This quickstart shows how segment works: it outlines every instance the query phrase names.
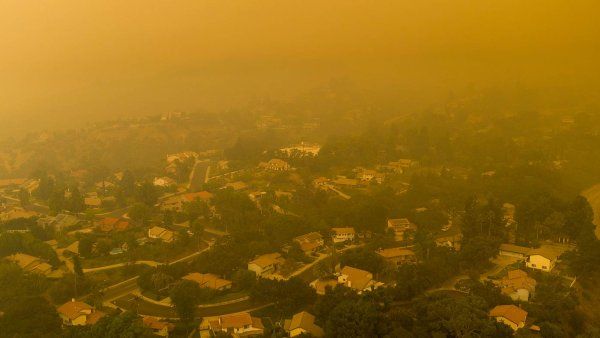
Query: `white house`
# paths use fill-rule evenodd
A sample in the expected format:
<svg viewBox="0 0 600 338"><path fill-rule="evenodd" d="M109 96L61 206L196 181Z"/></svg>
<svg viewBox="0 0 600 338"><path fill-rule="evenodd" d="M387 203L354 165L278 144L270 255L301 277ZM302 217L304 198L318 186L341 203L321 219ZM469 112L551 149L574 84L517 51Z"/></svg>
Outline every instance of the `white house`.
<svg viewBox="0 0 600 338"><path fill-rule="evenodd" d="M279 253L272 253L259 256L253 260L248 263L248 270L254 272L258 277L262 277L271 274L277 270L280 265L284 262L284 260Z"/></svg>
<svg viewBox="0 0 600 338"><path fill-rule="evenodd" d="M343 228L331 228L332 235L332 239L334 243L339 243L354 240L355 236L355 229L351 227L347 227Z"/></svg>
<svg viewBox="0 0 600 338"><path fill-rule="evenodd" d="M558 254L546 249L536 249L532 250L528 257L525 265L529 268L535 269L548 272L552 270L554 267L558 258Z"/></svg>

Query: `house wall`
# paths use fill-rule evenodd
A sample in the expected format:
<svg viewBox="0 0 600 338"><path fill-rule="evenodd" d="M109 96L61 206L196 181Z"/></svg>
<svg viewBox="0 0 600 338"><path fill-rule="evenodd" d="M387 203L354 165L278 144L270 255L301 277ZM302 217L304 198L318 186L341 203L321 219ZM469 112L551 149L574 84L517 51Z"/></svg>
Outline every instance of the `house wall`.
<svg viewBox="0 0 600 338"><path fill-rule="evenodd" d="M520 327L516 324L509 320L503 317L496 317L496 320L501 323L508 325L513 331L517 331Z"/></svg>
<svg viewBox="0 0 600 338"><path fill-rule="evenodd" d="M304 334L308 334L308 332L300 328L296 328L296 329L290 331L289 333L290 337L295 337Z"/></svg>
<svg viewBox="0 0 600 338"><path fill-rule="evenodd" d="M546 258L542 256L538 255L531 255L528 260L526 264L527 267L530 268L539 270L544 271L550 271L552 270L554 266L554 262L553 262Z"/></svg>

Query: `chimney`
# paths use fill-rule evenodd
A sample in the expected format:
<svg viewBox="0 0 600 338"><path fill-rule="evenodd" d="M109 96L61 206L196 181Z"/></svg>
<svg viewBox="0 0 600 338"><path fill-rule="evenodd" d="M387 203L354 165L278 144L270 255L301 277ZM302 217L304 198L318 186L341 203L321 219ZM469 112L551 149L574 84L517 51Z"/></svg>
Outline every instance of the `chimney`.
<svg viewBox="0 0 600 338"><path fill-rule="evenodd" d="M75 302L75 298L73 298L72 297L71 302Z"/></svg>

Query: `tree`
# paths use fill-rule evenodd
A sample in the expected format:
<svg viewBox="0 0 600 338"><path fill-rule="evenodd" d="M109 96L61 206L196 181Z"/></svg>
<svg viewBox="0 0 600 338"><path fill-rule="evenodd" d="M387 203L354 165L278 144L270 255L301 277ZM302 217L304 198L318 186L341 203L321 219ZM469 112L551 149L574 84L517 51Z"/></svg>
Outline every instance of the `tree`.
<svg viewBox="0 0 600 338"><path fill-rule="evenodd" d="M84 236L80 238L78 247L79 255L82 257L86 258L90 258L92 254L92 250L94 242L93 238L89 236Z"/></svg>
<svg viewBox="0 0 600 338"><path fill-rule="evenodd" d="M194 315L197 305L199 304L200 288L197 283L187 280L181 280L174 285L170 292L170 297L180 318L184 322L190 322L194 319Z"/></svg>
<svg viewBox="0 0 600 338"><path fill-rule="evenodd" d="M79 213L85 210L85 207L84 198L77 187L74 187L71 191L71 195L67 203L69 211L73 212L74 213Z"/></svg>
<svg viewBox="0 0 600 338"><path fill-rule="evenodd" d="M74 255L72 259L73 259L73 270L76 276L80 278L81 278L85 275L84 274L79 257L78 255Z"/></svg>
<svg viewBox="0 0 600 338"><path fill-rule="evenodd" d="M30 201L30 194L28 190L24 188L21 188L19 191L19 200L22 207L29 205Z"/></svg>
<svg viewBox="0 0 600 338"><path fill-rule="evenodd" d="M61 331L61 321L54 307L49 304L43 297L36 296L34 297L25 297L4 310L4 315L0 317L0 330L3 336L12 337L51 337L59 335Z"/></svg>
<svg viewBox="0 0 600 338"><path fill-rule="evenodd" d="M328 336L335 337L375 337L379 336L377 329L377 325L380 318L376 308L372 304L360 301L359 302L349 301L344 301L336 306L330 314L326 324L326 331Z"/></svg>
<svg viewBox="0 0 600 338"><path fill-rule="evenodd" d="M145 182L140 186L138 188L136 194L137 200L142 203L149 207L153 206L157 203L158 199L158 192L155 186L150 182Z"/></svg>
<svg viewBox="0 0 600 338"><path fill-rule="evenodd" d="M129 212L129 215L131 219L137 222L144 224L150 220L152 216L152 208L149 206L145 204L141 203L135 203L131 208Z"/></svg>

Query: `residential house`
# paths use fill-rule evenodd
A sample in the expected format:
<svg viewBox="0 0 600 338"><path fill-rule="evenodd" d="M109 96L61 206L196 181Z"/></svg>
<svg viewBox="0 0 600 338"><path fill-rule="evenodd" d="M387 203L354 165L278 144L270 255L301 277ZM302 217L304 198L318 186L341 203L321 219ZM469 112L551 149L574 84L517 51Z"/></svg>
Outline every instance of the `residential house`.
<svg viewBox="0 0 600 338"><path fill-rule="evenodd" d="M173 163L177 161L182 162L186 160L191 158L195 159L199 156L196 152L190 151L185 151L180 153L172 154L168 154L166 158L167 162L169 163Z"/></svg>
<svg viewBox="0 0 600 338"><path fill-rule="evenodd" d="M497 322L503 323L507 325L513 329L513 331L517 331L519 329L524 327L527 317L528 313L524 310L514 305L498 305L491 310L489 314L490 317L495 318Z"/></svg>
<svg viewBox="0 0 600 338"><path fill-rule="evenodd" d="M317 279L310 283L310 287L311 287L317 291L315 292L319 295L325 295L327 288L329 288L333 289L338 285L338 281L335 279Z"/></svg>
<svg viewBox="0 0 600 338"><path fill-rule="evenodd" d="M93 307L85 303L77 301L73 298L72 300L64 304L57 308L57 312L62 320L64 325L71 326L92 325L94 324L105 315L103 312L95 310Z"/></svg>
<svg viewBox="0 0 600 338"><path fill-rule="evenodd" d="M166 211L175 211L179 212L183 211L184 205L191 202L199 200L208 203L213 198L213 194L209 192L205 191L199 191L201 192L188 193L180 195L174 196L169 197L160 202L160 206L161 210Z"/></svg>
<svg viewBox="0 0 600 338"><path fill-rule="evenodd" d="M305 311L297 313L290 319L286 319L284 322L284 330L288 333L290 337L305 336L315 337L316 338L324 336L324 330L319 326L315 325L315 316Z"/></svg>
<svg viewBox="0 0 600 338"><path fill-rule="evenodd" d="M386 261L394 266L399 266L405 264L413 264L417 262L416 254L412 250L404 248L398 247L394 248L381 249L376 253L380 256Z"/></svg>
<svg viewBox="0 0 600 338"><path fill-rule="evenodd" d="M170 333L175 329L175 324L163 321L158 318L149 316L144 316L142 322L144 326L151 329L153 334L159 336L164 337L168 337Z"/></svg>
<svg viewBox="0 0 600 338"><path fill-rule="evenodd" d="M336 243L340 243L348 241L353 241L356 233L354 228L352 227L341 227L339 228L331 228L332 238L333 242Z"/></svg>
<svg viewBox="0 0 600 338"><path fill-rule="evenodd" d="M529 255L532 250L532 249L525 247L505 243L500 245L499 250L499 255L517 258L522 259L524 259L529 256Z"/></svg>
<svg viewBox="0 0 600 338"><path fill-rule="evenodd" d="M165 177L155 177L153 181L153 185L156 186L165 188L173 186L174 186L178 183L175 180L169 177L163 176Z"/></svg>
<svg viewBox="0 0 600 338"><path fill-rule="evenodd" d="M33 211L26 210L20 207L12 207L7 210L0 213L0 221L6 222L9 221L22 218L29 219L27 218L35 217L39 215L37 212Z"/></svg>
<svg viewBox="0 0 600 338"><path fill-rule="evenodd" d="M499 285L503 294L510 296L513 300L518 301L529 301L530 296L535 292L535 288L537 284L536 280L528 276L528 274L524 271L519 269L508 271L507 275L499 281Z"/></svg>
<svg viewBox="0 0 600 338"><path fill-rule="evenodd" d="M118 218L108 217L104 218L96 223L96 227L98 231L107 233L114 231L119 232L127 230L133 226L127 221Z"/></svg>
<svg viewBox="0 0 600 338"><path fill-rule="evenodd" d="M394 237L395 241L407 241L412 239L417 229L417 226L411 222L406 218L402 218L398 219L387 219L387 225L388 231L392 231L394 233Z"/></svg>
<svg viewBox="0 0 600 338"><path fill-rule="evenodd" d="M228 183L223 187L228 188L230 188L234 190L235 191L239 191L244 190L248 188L248 186L245 182L239 181L235 181L237 182L232 182Z"/></svg>
<svg viewBox="0 0 600 338"><path fill-rule="evenodd" d="M559 254L549 249L545 248L541 248L532 250L529 255L526 262L526 266L529 268L535 269L548 272L552 270L556 264Z"/></svg>
<svg viewBox="0 0 600 338"><path fill-rule="evenodd" d="M32 256L27 254L21 253L17 253L6 257L7 260L12 262L18 265L26 272L35 273L48 276L52 273L52 266L40 258Z"/></svg>
<svg viewBox="0 0 600 338"><path fill-rule="evenodd" d="M324 241L323 237L320 233L316 232L312 232L293 238L294 242L298 243L302 251L306 254L310 254L319 251L324 245Z"/></svg>
<svg viewBox="0 0 600 338"><path fill-rule="evenodd" d="M274 158L265 163L261 162L259 165L259 167L272 171L287 171L291 169L291 167L286 161L279 159Z"/></svg>
<svg viewBox="0 0 600 338"><path fill-rule="evenodd" d="M327 185L330 181L331 180L325 177L318 177L313 180L312 183L315 188L322 189L327 189Z"/></svg>
<svg viewBox="0 0 600 338"><path fill-rule="evenodd" d="M202 331L210 330L214 336L221 333L227 333L236 337L263 336L264 328L261 318L253 317L248 313L244 312L242 313L232 314L215 317L205 317L200 325L199 330Z"/></svg>
<svg viewBox="0 0 600 338"><path fill-rule="evenodd" d="M94 209L100 208L102 204L102 200L99 197L95 196L89 196L84 198L84 203L86 207Z"/></svg>
<svg viewBox="0 0 600 338"><path fill-rule="evenodd" d="M278 149L284 154L289 157L293 156L297 154L301 157L306 156L316 156L320 153L321 146L317 144L312 144L301 142L300 144L289 147Z"/></svg>
<svg viewBox="0 0 600 338"><path fill-rule="evenodd" d="M358 173L357 176L361 181L366 182L370 182L374 181L380 184L383 183L383 182L385 178L385 174L377 172L376 170L359 168L357 170Z"/></svg>
<svg viewBox="0 0 600 338"><path fill-rule="evenodd" d="M272 253L270 254L266 254L259 256L253 260L248 263L248 270L255 272L258 277L262 277L271 274L277 270L281 265L284 261L283 257L278 253Z"/></svg>
<svg viewBox="0 0 600 338"><path fill-rule="evenodd" d="M434 237L434 241L438 247L445 247L450 248L456 251L460 251L463 238L463 234L462 234L461 230L455 226L445 232L443 232Z"/></svg>
<svg viewBox="0 0 600 338"><path fill-rule="evenodd" d="M175 235L173 231L158 226L154 226L148 230L148 236L151 240L152 239L160 240L165 243L171 243L175 240Z"/></svg>
<svg viewBox="0 0 600 338"><path fill-rule="evenodd" d="M191 281L195 282L202 288L206 288L214 290L221 291L231 289L232 285L232 282L228 280L220 278L216 275L208 273L204 274L195 272L182 277L182 279Z"/></svg>
<svg viewBox="0 0 600 338"><path fill-rule="evenodd" d="M359 181L356 179L352 179L341 176L340 176L333 180L332 179L332 183L339 186L352 187L356 187L359 185Z"/></svg>
<svg viewBox="0 0 600 338"><path fill-rule="evenodd" d="M373 276L370 272L349 266L345 266L341 271L338 277L338 283L344 285L357 291L359 294L365 291L370 291L375 289L384 284L373 280Z"/></svg>
<svg viewBox="0 0 600 338"><path fill-rule="evenodd" d="M53 228L54 230L59 232L77 226L81 221L79 218L73 215L63 214L59 214L53 217L49 216L38 219L37 223L45 229L48 228Z"/></svg>

